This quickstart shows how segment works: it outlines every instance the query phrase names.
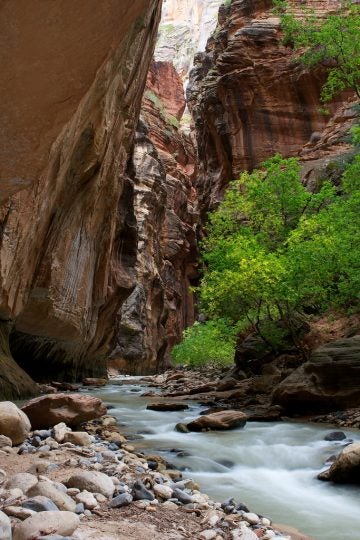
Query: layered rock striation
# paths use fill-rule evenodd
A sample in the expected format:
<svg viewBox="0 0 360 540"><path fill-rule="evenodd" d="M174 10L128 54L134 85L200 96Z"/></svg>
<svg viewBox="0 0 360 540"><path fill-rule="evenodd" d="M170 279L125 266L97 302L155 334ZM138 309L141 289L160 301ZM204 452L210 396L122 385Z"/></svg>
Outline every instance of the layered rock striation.
<svg viewBox="0 0 360 540"><path fill-rule="evenodd" d="M25 11L20 1L2 3L0 12L2 65L1 100L2 127L0 145L1 180L0 235L0 395L13 397L34 391L31 380L17 365L11 356L32 376L74 379L79 374L101 373L105 369L104 358L113 330L113 321L120 306L134 288L137 241L133 182L126 172L149 64L153 53L161 9L161 0L106 1L100 2L81 0L69 11L67 2L46 3L37 0Z"/></svg>
<svg viewBox="0 0 360 540"><path fill-rule="evenodd" d="M138 237L136 261L136 287L123 305L119 313L115 348L112 354L111 364L130 373L156 372L169 362L169 353L174 343L178 342L185 327L194 322L194 299L188 289L197 275L197 230L198 226L197 194L193 186L195 175L195 149L190 137L178 127L185 107L185 100L180 77L170 62L154 62L149 72L142 107L141 120L137 130L134 150L129 166L129 174L134 184L134 212Z"/></svg>
<svg viewBox="0 0 360 540"><path fill-rule="evenodd" d="M250 170L258 165L265 159L278 152L286 156L295 156L309 140L314 132L321 132L328 120L319 112L319 99L321 86L324 81L325 72L323 68L310 72L297 63L292 49L283 45L279 21L272 12L272 0L233 0L229 6L220 6L218 27L209 40L205 52L196 56L188 90L188 100L195 124L199 162L198 184L202 186L202 199L199 203L204 210L215 207L220 200L229 181L245 170ZM331 8L330 2L311 2L311 6L321 14ZM339 3L332 1L332 7Z"/></svg>

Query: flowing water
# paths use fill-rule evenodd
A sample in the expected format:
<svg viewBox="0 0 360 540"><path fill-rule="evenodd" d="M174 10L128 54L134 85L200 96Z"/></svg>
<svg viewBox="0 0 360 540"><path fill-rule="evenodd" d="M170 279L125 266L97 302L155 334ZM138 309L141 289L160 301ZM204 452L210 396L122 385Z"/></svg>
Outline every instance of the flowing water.
<svg viewBox="0 0 360 540"><path fill-rule="evenodd" d="M296 423L248 423L244 428L231 431L181 434L173 430L177 422L187 422L198 416L204 408L195 403L191 404L189 410L173 412L158 412L145 409L150 398L139 397L146 389L134 377L130 380L120 379L105 387L91 391L114 408L109 412L116 417L124 432L138 449L147 453L156 453L163 456L177 468L200 484L201 490L216 500L222 501L233 496L237 502L243 502L253 511L269 517L275 521L296 527L316 540L360 540L360 487L338 486L317 480L316 476L324 467L324 463L328 457L340 451L344 443L324 441L324 435L330 431L329 427ZM354 440L360 440L359 431L345 430L347 436Z"/></svg>

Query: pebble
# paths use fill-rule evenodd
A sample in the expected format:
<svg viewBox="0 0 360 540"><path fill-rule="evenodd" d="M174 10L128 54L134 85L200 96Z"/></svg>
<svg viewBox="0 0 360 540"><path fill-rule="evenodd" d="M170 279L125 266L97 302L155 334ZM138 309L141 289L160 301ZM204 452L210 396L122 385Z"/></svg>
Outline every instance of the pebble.
<svg viewBox="0 0 360 540"><path fill-rule="evenodd" d="M92 510L98 506L98 502L92 493L89 492L85 490L75 496L75 501L78 503L82 503L86 509Z"/></svg>
<svg viewBox="0 0 360 540"><path fill-rule="evenodd" d="M117 508L129 505L133 502L133 498L131 494L129 493L122 493L113 498L109 505L112 508Z"/></svg>
<svg viewBox="0 0 360 540"><path fill-rule="evenodd" d="M161 498L167 500L171 498L173 494L173 489L169 486L161 484L155 484L153 489L155 494Z"/></svg>

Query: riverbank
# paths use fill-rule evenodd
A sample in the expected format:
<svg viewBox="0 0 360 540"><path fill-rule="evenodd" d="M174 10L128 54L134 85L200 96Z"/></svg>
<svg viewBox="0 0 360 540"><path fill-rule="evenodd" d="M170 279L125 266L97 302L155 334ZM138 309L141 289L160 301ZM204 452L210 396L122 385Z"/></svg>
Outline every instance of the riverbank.
<svg viewBox="0 0 360 540"><path fill-rule="evenodd" d="M81 431L73 431L62 423L49 430L33 430L21 445L10 447L6 439L2 437L1 459L0 524L6 532L6 524L11 524L14 540L73 538L79 540L148 540L149 534L158 540L222 540L269 540L273 538L280 540L306 540L310 538L291 530L291 537L281 526L273 527L269 519L259 516L242 506L237 508L231 501L222 504L214 501L199 491L199 486L189 479L183 479L180 471L168 469L166 461L158 456L147 456L137 451L121 433L113 416L106 415L99 419L83 424ZM5 532L1 539L8 540L12 537Z"/></svg>

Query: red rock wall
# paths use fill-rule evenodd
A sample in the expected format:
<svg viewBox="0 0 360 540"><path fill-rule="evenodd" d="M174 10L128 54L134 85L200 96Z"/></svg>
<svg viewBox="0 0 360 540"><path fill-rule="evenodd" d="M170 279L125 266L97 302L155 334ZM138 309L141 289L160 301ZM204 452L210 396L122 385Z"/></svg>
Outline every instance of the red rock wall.
<svg viewBox="0 0 360 540"><path fill-rule="evenodd" d="M197 195L193 186L195 175L195 149L190 138L179 127L179 121L184 110L185 104L182 81L170 62L154 62L150 70L142 106L142 112L129 173L134 182L134 210L138 235L136 270L136 287L120 310L116 338L117 343L112 355L111 365L131 373L156 372L169 362L169 353L174 343L178 342L185 327L194 322L194 299L189 290L192 280L197 277L197 228L198 224Z"/></svg>
<svg viewBox="0 0 360 540"><path fill-rule="evenodd" d="M160 15L161 1L78 0L75 4L67 0L50 1L34 0L29 10L26 0L1 2L0 15L2 70L0 93L0 107L2 122L0 146L1 179L0 192L3 203L0 212L0 317L14 327L10 336L11 353L31 374L72 379L81 374L101 372L105 367L103 362L113 330L113 322L119 307L135 287L134 267L137 247L132 182L125 174L149 64L153 53ZM19 384L15 389L2 370L0 361L0 393L17 394L30 391ZM0 356L8 357L3 345Z"/></svg>
<svg viewBox="0 0 360 540"><path fill-rule="evenodd" d="M266 158L278 152L286 156L295 156L309 140L313 132L323 130L327 120L319 111L319 98L321 86L324 81L324 71L320 69L310 73L294 61L294 51L282 44L279 21L272 12L272 0L233 0L229 7L221 6L219 14L219 26L209 41L206 52L197 55L188 90L188 98L195 124L199 158L199 171L198 184L202 186L203 196L201 206L205 211L218 203L228 182L243 171L254 168ZM339 3L327 0L310 3L320 14Z"/></svg>

